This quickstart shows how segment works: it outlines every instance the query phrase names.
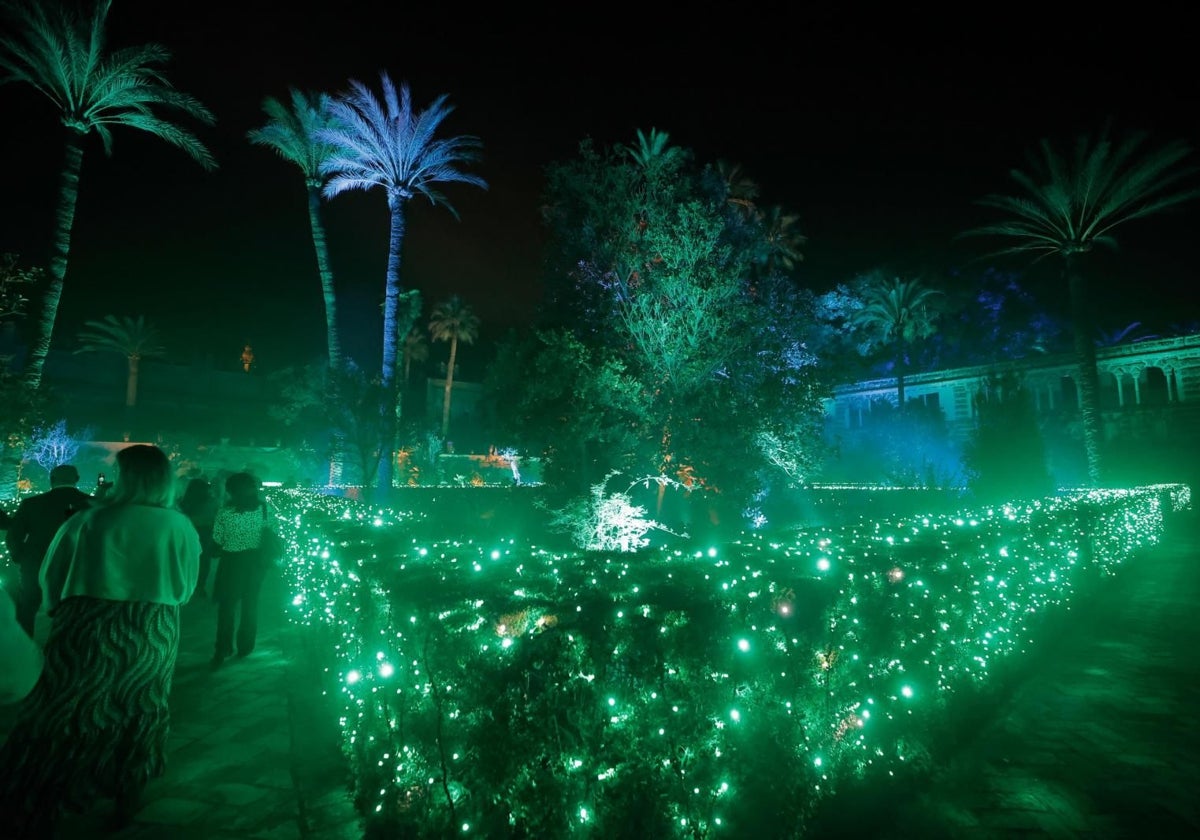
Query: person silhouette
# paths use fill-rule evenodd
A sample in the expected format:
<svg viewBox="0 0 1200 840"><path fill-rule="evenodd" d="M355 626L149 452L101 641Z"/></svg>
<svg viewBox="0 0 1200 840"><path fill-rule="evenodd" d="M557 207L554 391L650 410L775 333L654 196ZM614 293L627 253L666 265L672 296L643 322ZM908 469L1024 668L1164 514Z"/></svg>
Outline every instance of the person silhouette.
<svg viewBox="0 0 1200 840"><path fill-rule="evenodd" d="M274 519L260 493L260 482L252 473L240 472L229 476L226 481L226 502L217 513L213 536L221 551L214 583L213 596L219 606L215 649L211 667L217 670L234 652L236 626L237 658L245 658L254 650L257 633L258 601L269 563L262 553L263 532Z"/></svg>
<svg viewBox="0 0 1200 840"><path fill-rule="evenodd" d="M86 811L99 796L115 800L114 828L128 823L137 809L146 783L164 772L170 721L168 704L179 644L181 606L192 596L199 572L200 538L188 518L174 506L174 482L170 461L159 447L135 443L117 452L118 476L106 499L72 516L58 530L45 554L40 581L51 622L41 678L18 708L16 721L0 751L0 812L5 820L5 838L52 838L64 810Z"/></svg>
<svg viewBox="0 0 1200 840"><path fill-rule="evenodd" d="M42 592L39 582L39 575L45 553L60 527L70 516L91 506L95 499L77 488L80 476L76 466L65 464L53 467L49 474L51 490L25 498L11 518L5 536L11 559L20 566L20 585L16 600L17 620L31 638L34 636L36 617L42 603Z"/></svg>
<svg viewBox="0 0 1200 840"><path fill-rule="evenodd" d="M220 550L213 538L213 529L219 501L209 481L198 477L189 480L183 495L179 502L179 508L186 515L195 527L200 538L201 549L199 577L195 594L199 597L207 597L207 584L213 560Z"/></svg>

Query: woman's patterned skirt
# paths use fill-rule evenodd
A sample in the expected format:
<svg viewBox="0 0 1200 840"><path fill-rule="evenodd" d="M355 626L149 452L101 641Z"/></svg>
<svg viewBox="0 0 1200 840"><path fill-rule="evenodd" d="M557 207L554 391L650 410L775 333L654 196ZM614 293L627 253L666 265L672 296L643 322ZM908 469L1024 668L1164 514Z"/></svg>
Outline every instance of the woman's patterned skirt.
<svg viewBox="0 0 1200 840"><path fill-rule="evenodd" d="M138 796L150 779L163 774L169 729L168 703L179 645L179 606L75 597L63 601L54 612L41 679L20 707L9 737L0 751L0 837L44 836L64 811L86 812L99 797Z"/></svg>

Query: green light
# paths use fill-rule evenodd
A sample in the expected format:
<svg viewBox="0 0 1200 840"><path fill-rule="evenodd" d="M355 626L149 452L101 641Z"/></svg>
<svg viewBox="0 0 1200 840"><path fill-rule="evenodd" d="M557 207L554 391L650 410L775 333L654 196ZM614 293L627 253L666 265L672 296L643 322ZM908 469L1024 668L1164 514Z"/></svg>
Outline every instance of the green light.
<svg viewBox="0 0 1200 840"><path fill-rule="evenodd" d="M826 558L820 558L816 564L818 570L823 572L828 571L831 566L830 561Z"/></svg>
<svg viewBox="0 0 1200 840"><path fill-rule="evenodd" d="M622 553L553 552L516 542L499 551L466 539L447 539L420 550L402 527L406 513L370 510L343 500L280 491L275 505L297 551L287 568L291 620L334 642L319 650L355 782L372 781L360 809L384 837L432 831L435 825L494 826L477 802L507 802L509 827L528 835L534 826L521 816L547 806L527 775L490 773L513 755L543 755L556 765L557 825L600 824L599 814L621 814L620 779L655 785L685 756L687 779L651 792L669 808L674 828L662 840L673 840L754 819L722 777L750 787L776 779L810 808L850 780L884 780L907 771L941 724L944 705L989 680L998 662L1029 650L1034 617L1079 597L1083 575L1114 573L1161 537L1160 491L1069 495L977 516L939 515L804 531L765 541L757 532L720 546L720 560L695 547L644 551L632 562ZM534 723L558 708L589 725L589 737L558 742ZM478 710L502 703L513 732L492 732ZM784 745L784 753L745 749L749 744ZM913 703L917 685L938 703ZM839 575L811 575L814 568L830 571L837 558Z"/></svg>

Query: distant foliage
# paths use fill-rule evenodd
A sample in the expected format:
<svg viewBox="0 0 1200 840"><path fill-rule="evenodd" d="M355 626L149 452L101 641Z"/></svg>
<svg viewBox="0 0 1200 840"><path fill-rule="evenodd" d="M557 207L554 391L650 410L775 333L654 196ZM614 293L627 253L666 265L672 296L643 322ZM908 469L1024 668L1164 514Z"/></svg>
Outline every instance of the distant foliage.
<svg viewBox="0 0 1200 840"><path fill-rule="evenodd" d="M974 398L977 422L971 437L964 447L963 462L968 478L968 489L982 501L1039 497L1053 492L1055 488L1047 463L1045 443L1038 422L1031 395L1018 375L1009 373L989 375L982 383Z"/></svg>

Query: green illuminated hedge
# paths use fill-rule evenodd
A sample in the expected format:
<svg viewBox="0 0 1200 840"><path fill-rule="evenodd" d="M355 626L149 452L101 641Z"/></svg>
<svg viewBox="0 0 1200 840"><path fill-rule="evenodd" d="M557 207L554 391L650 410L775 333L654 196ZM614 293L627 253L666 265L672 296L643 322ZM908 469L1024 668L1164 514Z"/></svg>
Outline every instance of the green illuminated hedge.
<svg viewBox="0 0 1200 840"><path fill-rule="evenodd" d="M328 637L329 688L339 692L345 750L355 775L355 795L370 834L393 837L471 834L489 837L629 836L679 837L796 835L822 799L849 780L882 779L920 766L955 700L986 684L993 666L1027 650L1031 621L1065 601L1090 576L1109 573L1162 534L1164 507L1191 505L1186 486L1075 494L1025 506L792 533L787 539L747 535L733 544L631 554L557 553L514 542L420 544L405 536L405 514L285 491L273 499L294 529L294 618Z"/></svg>

